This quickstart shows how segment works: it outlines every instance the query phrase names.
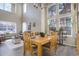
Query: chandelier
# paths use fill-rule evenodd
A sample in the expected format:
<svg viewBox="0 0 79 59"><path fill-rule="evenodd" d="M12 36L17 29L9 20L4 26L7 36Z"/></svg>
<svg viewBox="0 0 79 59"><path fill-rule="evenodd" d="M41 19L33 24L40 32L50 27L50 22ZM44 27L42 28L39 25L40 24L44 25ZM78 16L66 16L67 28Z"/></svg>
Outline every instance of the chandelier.
<svg viewBox="0 0 79 59"><path fill-rule="evenodd" d="M43 8L41 3L34 3L34 5L32 5L36 8L41 9Z"/></svg>

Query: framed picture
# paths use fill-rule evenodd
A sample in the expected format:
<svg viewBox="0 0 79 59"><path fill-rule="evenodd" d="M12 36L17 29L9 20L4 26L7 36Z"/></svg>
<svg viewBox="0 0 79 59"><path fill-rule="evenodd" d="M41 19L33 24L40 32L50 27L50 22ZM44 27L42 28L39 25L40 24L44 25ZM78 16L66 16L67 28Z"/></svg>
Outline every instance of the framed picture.
<svg viewBox="0 0 79 59"><path fill-rule="evenodd" d="M36 27L36 23L34 21L33 26L34 27Z"/></svg>
<svg viewBox="0 0 79 59"><path fill-rule="evenodd" d="M28 26L28 30L31 30L31 22L29 22Z"/></svg>

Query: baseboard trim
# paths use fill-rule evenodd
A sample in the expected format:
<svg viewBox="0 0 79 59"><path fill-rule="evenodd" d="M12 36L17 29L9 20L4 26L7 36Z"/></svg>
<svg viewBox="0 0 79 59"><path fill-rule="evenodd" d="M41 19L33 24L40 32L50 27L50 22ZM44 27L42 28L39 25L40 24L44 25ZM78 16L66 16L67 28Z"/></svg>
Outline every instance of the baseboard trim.
<svg viewBox="0 0 79 59"><path fill-rule="evenodd" d="M71 45L63 44L59 44L57 45L68 46L76 48L76 46L75 45Z"/></svg>

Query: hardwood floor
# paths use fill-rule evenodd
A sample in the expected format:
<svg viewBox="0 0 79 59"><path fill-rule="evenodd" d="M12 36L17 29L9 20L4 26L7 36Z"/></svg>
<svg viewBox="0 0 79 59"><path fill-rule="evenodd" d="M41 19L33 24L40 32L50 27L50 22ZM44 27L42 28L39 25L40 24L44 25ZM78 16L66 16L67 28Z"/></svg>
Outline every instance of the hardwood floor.
<svg viewBox="0 0 79 59"><path fill-rule="evenodd" d="M51 55L52 56L77 56L76 53L75 47L67 46L60 46L62 45L58 46L58 47L55 53L51 53ZM48 54L45 52L42 54L45 56L49 56L50 54Z"/></svg>
<svg viewBox="0 0 79 59"><path fill-rule="evenodd" d="M59 46L56 52L56 56L76 56L76 52L75 47L67 46Z"/></svg>
<svg viewBox="0 0 79 59"><path fill-rule="evenodd" d="M23 56L23 46L17 48L13 48L9 47L7 42L3 42L5 43L0 44L0 56ZM76 54L75 47L67 46L58 46L58 48L55 54L51 53L53 57L54 56L76 56ZM50 55L46 53L44 49L43 56L48 56ZM10 42L10 44L11 44L11 43Z"/></svg>

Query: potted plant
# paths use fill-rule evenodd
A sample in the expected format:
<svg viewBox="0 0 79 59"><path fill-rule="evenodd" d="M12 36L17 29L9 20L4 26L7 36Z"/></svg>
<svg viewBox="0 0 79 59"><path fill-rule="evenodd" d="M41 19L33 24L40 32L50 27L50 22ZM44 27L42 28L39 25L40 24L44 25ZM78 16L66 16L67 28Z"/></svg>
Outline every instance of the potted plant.
<svg viewBox="0 0 79 59"><path fill-rule="evenodd" d="M43 37L45 37L45 33L44 32L40 32L40 36Z"/></svg>

